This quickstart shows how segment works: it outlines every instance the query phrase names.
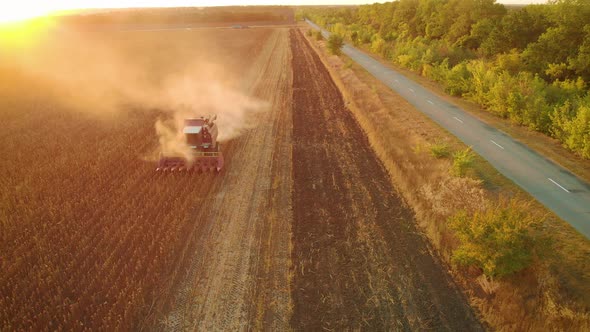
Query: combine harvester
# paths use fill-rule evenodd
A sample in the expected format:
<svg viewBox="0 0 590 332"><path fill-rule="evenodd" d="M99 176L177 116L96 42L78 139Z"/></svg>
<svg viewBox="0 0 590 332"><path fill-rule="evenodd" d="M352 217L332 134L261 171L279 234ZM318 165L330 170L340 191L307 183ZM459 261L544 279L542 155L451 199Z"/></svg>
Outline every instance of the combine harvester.
<svg viewBox="0 0 590 332"><path fill-rule="evenodd" d="M185 171L218 172L222 170L224 163L224 159L220 149L220 145L217 141L218 131L218 126L215 124L216 116L210 117L204 117L185 119L184 122L183 132L185 136L186 143L190 149L190 156L181 156L177 155L169 156L161 153L156 171L160 171L164 172Z"/></svg>

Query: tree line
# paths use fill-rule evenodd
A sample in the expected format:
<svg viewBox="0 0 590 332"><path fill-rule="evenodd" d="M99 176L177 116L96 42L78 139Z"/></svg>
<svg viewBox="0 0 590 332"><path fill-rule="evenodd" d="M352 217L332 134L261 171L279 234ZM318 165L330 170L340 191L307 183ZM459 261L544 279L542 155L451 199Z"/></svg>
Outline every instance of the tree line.
<svg viewBox="0 0 590 332"><path fill-rule="evenodd" d="M236 6L232 7L187 7L165 8L141 8L115 9L103 12L89 13L75 13L68 15L61 16L60 21L66 23L82 25L136 24L179 24L202 23L237 22L260 22L264 21L273 22L292 22L294 18L294 13L293 9L289 7L273 6L261 6L253 7Z"/></svg>
<svg viewBox="0 0 590 332"><path fill-rule="evenodd" d="M557 0L543 5L505 6L492 0L400 0L393 2L352 7L308 7L300 9L298 16L306 17L357 46L361 46L400 66L413 70L442 84L448 93L475 101L492 113L556 138L567 148L585 158L590 158L590 95L587 84L590 80L590 3L586 0Z"/></svg>

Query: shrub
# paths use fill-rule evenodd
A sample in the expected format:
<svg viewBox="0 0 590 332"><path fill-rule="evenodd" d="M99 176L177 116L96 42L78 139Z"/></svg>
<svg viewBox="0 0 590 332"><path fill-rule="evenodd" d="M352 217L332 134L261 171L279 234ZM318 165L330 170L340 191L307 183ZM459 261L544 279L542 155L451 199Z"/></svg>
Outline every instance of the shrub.
<svg viewBox="0 0 590 332"><path fill-rule="evenodd" d="M340 34L332 33L329 38L328 41L328 48L331 53L335 55L340 55L342 46L344 45L343 38Z"/></svg>
<svg viewBox="0 0 590 332"><path fill-rule="evenodd" d="M345 64L345 69L349 69L352 68L353 64L354 63L352 59L349 59Z"/></svg>
<svg viewBox="0 0 590 332"><path fill-rule="evenodd" d="M438 142L440 143L432 144L430 147L430 151L433 156L437 158L445 158L449 156L450 154L450 150L448 145L444 142Z"/></svg>
<svg viewBox="0 0 590 332"><path fill-rule="evenodd" d="M473 265L481 268L486 276L493 277L503 277L519 271L529 266L533 259L540 242L531 232L542 223L544 218L531 214L530 204L521 202L516 199L501 200L494 205L490 205L484 210L470 214L462 210L449 219L449 226L456 234L460 241L460 246L453 252L452 261L460 265Z"/></svg>
<svg viewBox="0 0 590 332"><path fill-rule="evenodd" d="M324 39L322 33L319 31L314 31L315 37L316 40L320 41Z"/></svg>
<svg viewBox="0 0 590 332"><path fill-rule="evenodd" d="M456 176L460 177L464 175L467 169L472 165L474 156L471 150L471 148L467 148L467 149L453 153L453 158L452 173Z"/></svg>

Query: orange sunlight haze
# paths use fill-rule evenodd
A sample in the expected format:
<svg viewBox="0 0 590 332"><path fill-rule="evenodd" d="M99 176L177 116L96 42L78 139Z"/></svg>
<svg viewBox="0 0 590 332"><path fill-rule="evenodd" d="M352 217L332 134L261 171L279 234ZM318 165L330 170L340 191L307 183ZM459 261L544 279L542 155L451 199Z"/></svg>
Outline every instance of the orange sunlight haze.
<svg viewBox="0 0 590 332"><path fill-rule="evenodd" d="M48 4L44 3L36 4L31 4L26 1L21 2L13 2L9 5L0 5L0 24L5 23L11 23L45 15L56 9L55 5Z"/></svg>

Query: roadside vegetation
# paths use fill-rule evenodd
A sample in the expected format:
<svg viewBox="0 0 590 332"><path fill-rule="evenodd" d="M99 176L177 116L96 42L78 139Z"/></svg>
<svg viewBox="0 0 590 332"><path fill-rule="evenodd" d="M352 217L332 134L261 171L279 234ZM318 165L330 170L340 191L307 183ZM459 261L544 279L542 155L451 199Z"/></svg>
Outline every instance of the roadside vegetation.
<svg viewBox="0 0 590 332"><path fill-rule="evenodd" d="M533 235L532 230L542 225L544 221L542 217L531 213L530 203L524 203L516 199L507 200L502 199L497 202L488 204L485 209L471 213L461 210L449 219L449 226L455 233L460 242L459 246L453 252L452 260L457 264L467 266L473 265L481 269L485 276L493 278L508 276L529 267L542 242Z"/></svg>
<svg viewBox="0 0 590 332"><path fill-rule="evenodd" d="M459 177L464 176L467 170L473 163L474 156L470 148L466 148L468 149L461 150L454 153L453 156L452 172L454 175Z"/></svg>
<svg viewBox="0 0 590 332"><path fill-rule="evenodd" d="M342 48L344 44L343 37L338 34L335 33L331 34L328 40L328 48L333 55L340 55L341 53L341 48Z"/></svg>
<svg viewBox="0 0 590 332"><path fill-rule="evenodd" d="M329 56L328 43L315 41L315 45L347 101L349 107L366 133L372 146L387 169L395 186L415 212L417 221L443 260L451 266L455 278L469 294L472 303L480 312L483 320L494 330L590 330L590 299L587 295L590 278L590 270L586 263L590 253L590 243L572 228L547 211L453 136L429 120L405 101L345 56Z"/></svg>
<svg viewBox="0 0 590 332"><path fill-rule="evenodd" d="M587 89L590 78L590 6L584 0L559 0L546 5L531 5L520 7L507 7L492 0L400 0L400 1L354 7L307 8L298 13L344 37L354 44L381 56L395 64L441 83L450 94L467 98L483 106L487 111L557 139L568 149L585 158L590 158L590 94Z"/></svg>
<svg viewBox="0 0 590 332"><path fill-rule="evenodd" d="M438 158L444 158L449 156L450 154L450 149L449 145L445 142L436 142L438 143L431 144L430 149L431 154L435 157Z"/></svg>

